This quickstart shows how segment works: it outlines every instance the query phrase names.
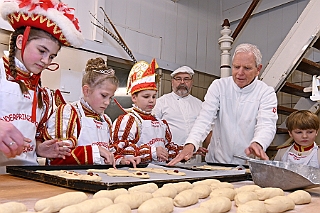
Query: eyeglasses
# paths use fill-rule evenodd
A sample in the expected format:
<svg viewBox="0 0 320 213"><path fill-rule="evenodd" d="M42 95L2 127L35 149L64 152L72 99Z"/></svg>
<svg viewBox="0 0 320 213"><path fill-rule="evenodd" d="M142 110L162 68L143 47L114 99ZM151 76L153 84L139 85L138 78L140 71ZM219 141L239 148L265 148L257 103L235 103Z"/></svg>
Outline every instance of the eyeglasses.
<svg viewBox="0 0 320 213"><path fill-rule="evenodd" d="M182 82L189 83L192 79L193 78L188 78L174 77L173 79L180 83L180 82L184 81Z"/></svg>

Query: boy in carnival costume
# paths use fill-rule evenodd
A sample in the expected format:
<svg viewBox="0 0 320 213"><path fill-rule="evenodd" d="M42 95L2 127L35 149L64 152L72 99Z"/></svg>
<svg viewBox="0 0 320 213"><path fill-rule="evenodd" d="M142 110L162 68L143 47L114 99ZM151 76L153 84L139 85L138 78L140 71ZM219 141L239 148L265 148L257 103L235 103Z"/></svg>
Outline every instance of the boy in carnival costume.
<svg viewBox="0 0 320 213"><path fill-rule="evenodd" d="M55 139L47 141L42 141L42 130L47 119L50 113L52 98L49 90L40 86L40 76L42 71L52 65L52 61L57 55L62 45L80 47L84 40L78 26L78 21L73 14L74 10L58 0L5 0L0 7L1 16L10 23L14 30L11 35L9 43L9 52L4 55L0 61L0 128L4 126L13 125L20 131L25 138L24 140L29 143L24 149L22 153L14 158L10 158L3 152L0 153L0 165L38 165L37 156L48 157L58 157L63 158L68 155L70 150L65 143ZM1 141L10 149L14 149L17 143L6 138L12 138L10 135Z"/></svg>
<svg viewBox="0 0 320 213"><path fill-rule="evenodd" d="M178 152L178 146L171 141L172 136L168 125L166 121L157 118L151 114L152 110L155 105L157 88L155 71L157 67L155 59L149 64L144 61L140 61L135 64L130 71L128 79L127 90L131 95L133 106L127 113L118 117L113 124L113 143L112 147L116 150L115 154L117 158L141 157L141 162L145 162L158 161L165 162L175 157Z"/></svg>

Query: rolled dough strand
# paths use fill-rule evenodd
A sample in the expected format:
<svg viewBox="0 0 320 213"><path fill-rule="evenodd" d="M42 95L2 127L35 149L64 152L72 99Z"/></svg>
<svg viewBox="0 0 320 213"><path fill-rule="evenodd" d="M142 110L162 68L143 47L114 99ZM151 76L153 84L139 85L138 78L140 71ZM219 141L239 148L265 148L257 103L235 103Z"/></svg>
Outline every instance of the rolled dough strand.
<svg viewBox="0 0 320 213"><path fill-rule="evenodd" d="M113 202L111 199L107 198L95 198L97 199L92 199L86 200L77 204L67 206L60 210L59 213L95 213L98 211L103 209L104 208L113 204Z"/></svg>
<svg viewBox="0 0 320 213"><path fill-rule="evenodd" d="M134 192L129 194L125 194L119 195L119 196L115 198L114 202L115 204L120 203L125 203L129 205L131 209L137 209L141 204L147 200L152 198L152 194L151 193L141 192Z"/></svg>
<svg viewBox="0 0 320 213"><path fill-rule="evenodd" d="M48 198L44 199L42 199L36 202L35 205L34 209L43 213L48 213L57 212L63 208L70 205L76 204L85 200L89 198L88 197L84 192L67 192L62 194Z"/></svg>
<svg viewBox="0 0 320 213"><path fill-rule="evenodd" d="M181 192L174 198L174 205L178 207L184 207L192 205L198 202L199 198L198 193L192 190L193 189L189 189Z"/></svg>
<svg viewBox="0 0 320 213"><path fill-rule="evenodd" d="M221 188L213 190L212 191L210 194L210 198L219 197L221 196L229 198L230 200L234 200L234 198L236 194L234 189L228 188Z"/></svg>
<svg viewBox="0 0 320 213"><path fill-rule="evenodd" d="M211 191L211 188L209 186L205 185L197 185L195 186L191 189L198 193L199 198L202 199L206 198L210 195Z"/></svg>
<svg viewBox="0 0 320 213"><path fill-rule="evenodd" d="M236 206L241 206L239 205L249 202L247 201L258 200L258 197L256 193L251 191L252 192L248 191L243 191L245 192L241 192L237 194L236 194L234 198Z"/></svg>
<svg viewBox="0 0 320 213"><path fill-rule="evenodd" d="M122 194L128 194L128 191L127 190L123 188L118 188L120 189L108 190L101 190L95 193L92 198L94 199L97 198L105 197L111 199L113 202L114 200L117 196L118 196Z"/></svg>
<svg viewBox="0 0 320 213"><path fill-rule="evenodd" d="M199 185L206 185L210 186L212 184L220 183L220 181L216 179L204 179L206 180L197 181L192 183L194 186Z"/></svg>
<svg viewBox="0 0 320 213"><path fill-rule="evenodd" d="M259 200L263 201L267 199L269 199L276 196L284 196L284 191L281 189L279 188L268 187L264 188L258 189L254 191L257 195Z"/></svg>
<svg viewBox="0 0 320 213"><path fill-rule="evenodd" d="M0 213L19 213L23 211L27 211L27 208L25 204L17 202L8 202L6 203L0 204Z"/></svg>
<svg viewBox="0 0 320 213"><path fill-rule="evenodd" d="M162 185L166 187L166 186L175 187L178 193L182 192L183 191L188 189L192 189L193 187L193 186L190 182L184 181L183 182L173 183L169 183Z"/></svg>
<svg viewBox="0 0 320 213"><path fill-rule="evenodd" d="M276 196L269 199L266 199L264 202L266 208L268 213L269 212L272 213L283 212L294 209L295 208L295 204L293 200L290 198L286 196Z"/></svg>
<svg viewBox="0 0 320 213"><path fill-rule="evenodd" d="M198 207L190 209L187 210L182 212L183 213L211 213L209 209L202 207Z"/></svg>
<svg viewBox="0 0 320 213"><path fill-rule="evenodd" d="M153 193L152 192L153 197L167 197L174 198L177 194L177 189L175 187L171 187L166 186L162 187L157 190Z"/></svg>
<svg viewBox="0 0 320 213"><path fill-rule="evenodd" d="M253 201L248 201L247 203L240 205L237 209L237 213L267 213L267 210L263 201L255 200L251 200Z"/></svg>
<svg viewBox="0 0 320 213"><path fill-rule="evenodd" d="M293 192L288 195L287 196L293 200L296 205L307 204L311 202L311 195L307 192L303 190L298 190Z"/></svg>
<svg viewBox="0 0 320 213"><path fill-rule="evenodd" d="M138 209L138 213L150 213L154 212L161 213L170 213L173 211L174 207L173 203L173 199L168 197L159 197L155 198L152 198L142 203Z"/></svg>
<svg viewBox="0 0 320 213"><path fill-rule="evenodd" d="M137 191L142 192L152 193L156 191L158 188L158 186L154 183L148 183L144 184L135 186L129 188L128 191L130 193Z"/></svg>
<svg viewBox="0 0 320 213"><path fill-rule="evenodd" d="M129 205L125 203L116 203L118 204L113 204L97 212L98 213L131 213L131 209Z"/></svg>
<svg viewBox="0 0 320 213"><path fill-rule="evenodd" d="M231 200L226 197L214 197L204 202L200 203L200 207L206 208L209 209L210 212L220 213L227 212L231 209L232 205L232 204Z"/></svg>

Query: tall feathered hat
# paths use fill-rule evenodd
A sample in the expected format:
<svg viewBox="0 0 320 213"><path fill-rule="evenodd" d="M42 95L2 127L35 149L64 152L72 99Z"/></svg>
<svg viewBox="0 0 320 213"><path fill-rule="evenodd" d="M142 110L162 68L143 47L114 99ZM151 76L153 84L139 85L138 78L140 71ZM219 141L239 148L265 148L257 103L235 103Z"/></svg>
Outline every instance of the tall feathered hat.
<svg viewBox="0 0 320 213"><path fill-rule="evenodd" d="M74 15L74 8L70 8L65 4L58 0L5 0L0 6L0 12L3 19L8 21L14 29L17 29L24 26L27 27L33 27L44 30L52 35L59 40L61 44L68 46L80 47L84 40L79 27L78 20Z"/></svg>
<svg viewBox="0 0 320 213"><path fill-rule="evenodd" d="M158 66L155 59L154 58L150 64L145 61L140 61L134 64L134 65L130 71L128 78L127 85L127 92L133 94L140 91L145 90L157 90L156 80L156 76L155 71L158 67Z"/></svg>

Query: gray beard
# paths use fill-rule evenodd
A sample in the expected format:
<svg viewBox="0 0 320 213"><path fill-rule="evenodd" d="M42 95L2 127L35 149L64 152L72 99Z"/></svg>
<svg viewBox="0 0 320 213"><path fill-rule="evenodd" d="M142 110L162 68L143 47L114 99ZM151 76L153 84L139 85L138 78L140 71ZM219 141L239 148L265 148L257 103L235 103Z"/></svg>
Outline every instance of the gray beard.
<svg viewBox="0 0 320 213"><path fill-rule="evenodd" d="M183 97L187 96L189 93L189 91L187 87L183 86L178 86L175 92L178 96Z"/></svg>

